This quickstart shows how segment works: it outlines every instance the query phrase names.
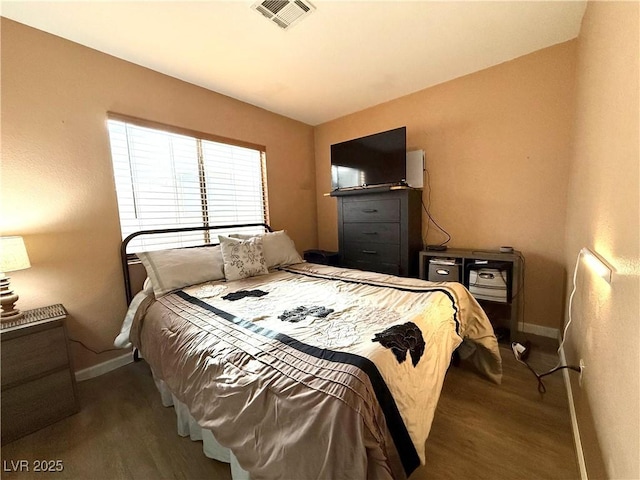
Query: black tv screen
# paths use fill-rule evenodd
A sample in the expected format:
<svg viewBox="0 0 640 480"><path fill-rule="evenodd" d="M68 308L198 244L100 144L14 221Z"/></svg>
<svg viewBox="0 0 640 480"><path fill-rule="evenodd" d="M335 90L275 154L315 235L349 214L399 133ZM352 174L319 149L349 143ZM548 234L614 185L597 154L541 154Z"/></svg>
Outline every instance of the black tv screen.
<svg viewBox="0 0 640 480"><path fill-rule="evenodd" d="M395 129L331 145L331 158L332 190L356 187L363 187L390 184L400 184L406 180L406 126Z"/></svg>

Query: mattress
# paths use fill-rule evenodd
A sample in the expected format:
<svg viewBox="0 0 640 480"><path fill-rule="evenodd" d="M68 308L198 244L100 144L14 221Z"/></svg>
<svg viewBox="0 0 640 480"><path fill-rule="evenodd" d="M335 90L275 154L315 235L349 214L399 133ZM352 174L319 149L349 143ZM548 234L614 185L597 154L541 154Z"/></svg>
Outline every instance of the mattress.
<svg viewBox="0 0 640 480"><path fill-rule="evenodd" d="M189 411L194 420L234 454L240 466L254 478L405 478L427 460L425 446L447 369L454 350L464 344L463 353L491 382L501 382L501 358L491 324L474 298L460 283L436 283L335 267L302 263L279 269L271 273L232 282L218 281L192 286L161 297L138 300L129 337L151 367L154 374Z"/></svg>

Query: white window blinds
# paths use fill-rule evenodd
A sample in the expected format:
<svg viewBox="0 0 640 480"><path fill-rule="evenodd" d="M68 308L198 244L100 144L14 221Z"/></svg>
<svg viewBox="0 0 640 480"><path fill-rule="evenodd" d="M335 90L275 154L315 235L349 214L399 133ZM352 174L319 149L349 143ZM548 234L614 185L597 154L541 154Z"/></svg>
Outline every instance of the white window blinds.
<svg viewBox="0 0 640 480"><path fill-rule="evenodd" d="M258 149L243 147L139 125L117 119L109 119L108 124L121 228L123 238L139 230L257 223L267 223L266 198L264 184L264 152ZM221 230L214 230L211 237L204 231L136 237L128 246L128 253L147 250L216 243L215 235L232 232ZM263 233L262 227L241 229L247 233Z"/></svg>

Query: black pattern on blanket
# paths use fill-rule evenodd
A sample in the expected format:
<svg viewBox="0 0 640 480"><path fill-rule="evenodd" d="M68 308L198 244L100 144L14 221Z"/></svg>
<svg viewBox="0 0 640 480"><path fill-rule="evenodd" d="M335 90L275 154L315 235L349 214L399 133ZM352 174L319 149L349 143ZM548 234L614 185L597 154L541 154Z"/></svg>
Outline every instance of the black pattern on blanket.
<svg viewBox="0 0 640 480"><path fill-rule="evenodd" d="M324 307L322 306L304 307L306 306L299 306L295 308L290 310L285 310L278 318L281 320L291 322L298 322L304 320L308 316L313 316L319 318L323 318L327 316L335 310Z"/></svg>
<svg viewBox="0 0 640 480"><path fill-rule="evenodd" d="M380 333L376 333L372 341L378 342L386 348L390 348L399 363L403 363L406 359L407 351L409 351L414 368L417 365L424 352L425 344L421 331L415 323L411 322L404 323L406 324L392 326Z"/></svg>
<svg viewBox="0 0 640 480"><path fill-rule="evenodd" d="M222 299L227 300L234 301L242 299L248 297L260 297L264 296L268 294L268 292L257 289L252 290L241 290L234 292L228 294L222 297Z"/></svg>

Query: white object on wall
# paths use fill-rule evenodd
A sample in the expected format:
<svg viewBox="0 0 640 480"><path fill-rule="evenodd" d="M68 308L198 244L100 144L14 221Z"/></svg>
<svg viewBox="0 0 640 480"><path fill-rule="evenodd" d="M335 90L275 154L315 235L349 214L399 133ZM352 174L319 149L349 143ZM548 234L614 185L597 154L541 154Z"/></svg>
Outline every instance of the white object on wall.
<svg viewBox="0 0 640 480"><path fill-rule="evenodd" d="M406 158L406 181L409 186L415 188L423 188L424 182L424 172L425 168L424 159L424 150L407 151Z"/></svg>

